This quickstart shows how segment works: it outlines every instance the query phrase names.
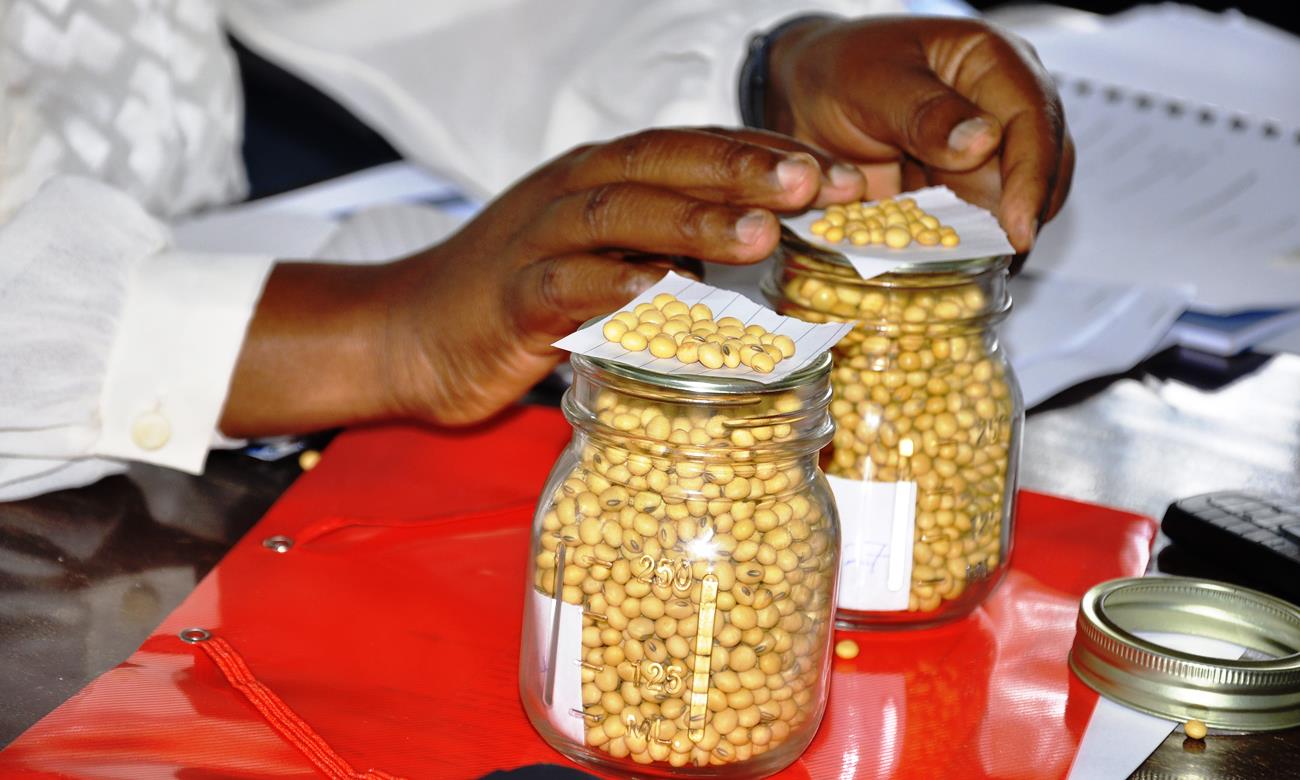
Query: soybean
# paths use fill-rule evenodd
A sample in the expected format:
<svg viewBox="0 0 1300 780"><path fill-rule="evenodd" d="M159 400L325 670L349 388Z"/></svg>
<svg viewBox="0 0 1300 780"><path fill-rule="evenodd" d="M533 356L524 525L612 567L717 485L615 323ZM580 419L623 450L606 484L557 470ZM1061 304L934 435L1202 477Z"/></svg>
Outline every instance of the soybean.
<svg viewBox="0 0 1300 780"><path fill-rule="evenodd" d="M796 344L789 336L774 334L757 324L746 325L734 317L723 317L715 321L709 308L701 303L690 306L670 294L660 293L649 303L640 304L631 311L621 311L610 317L602 327L603 338L632 352L648 351L656 358L677 360L685 364L699 363L709 369L747 367L758 373L770 373L783 360L795 357Z"/></svg>
<svg viewBox="0 0 1300 780"><path fill-rule="evenodd" d="M811 233L830 243L840 243L846 239L855 246L883 245L893 249L903 249L914 243L926 246L956 247L961 241L955 229L940 223L938 219L919 208L910 197L897 200L887 198L877 202L862 202L829 206L822 217L813 221L809 228Z"/></svg>
<svg viewBox="0 0 1300 780"><path fill-rule="evenodd" d="M534 550L534 586L543 593L583 607L583 708L587 748L618 758L667 767L745 762L805 732L822 685L822 662L832 626L835 540L829 511L817 489L815 463L810 455L790 456L805 413L796 392L780 393L742 411L707 412L604 390L593 402L597 425L582 445L577 461L542 507ZM706 708L700 732L691 720L696 669L707 668ZM700 625L706 580L715 588L712 625ZM555 583L560 544L566 547L563 582ZM721 345L709 341L697 348L702 362ZM780 355L794 350L775 336L769 345ZM712 317L699 304L686 310L688 316ZM701 640L709 648L708 663L698 667ZM655 310L671 308L673 300L655 299ZM745 329L743 339L773 335ZM725 318L714 323L719 329L738 326ZM649 308L626 315L655 318ZM771 357L754 352L751 361Z"/></svg>
<svg viewBox="0 0 1300 780"><path fill-rule="evenodd" d="M917 483L914 565L908 608L911 612L931 613L962 597L972 598L971 587L991 579L1004 558L1003 541L1008 504L1009 461L1015 425L1014 393L1004 362L986 335L986 319L999 313L985 281L967 276L930 274L924 284L899 284L897 279L863 280L851 272L799 254L788 262L782 281L782 313L815 322L852 321L856 326L833 350L831 414L838 424L825 471L840 477L888 482L909 481Z"/></svg>

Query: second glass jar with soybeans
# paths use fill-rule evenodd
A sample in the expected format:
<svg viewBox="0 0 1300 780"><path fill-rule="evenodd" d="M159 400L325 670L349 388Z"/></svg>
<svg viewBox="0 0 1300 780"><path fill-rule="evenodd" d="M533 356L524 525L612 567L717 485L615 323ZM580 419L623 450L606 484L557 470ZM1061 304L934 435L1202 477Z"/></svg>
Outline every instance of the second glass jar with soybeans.
<svg viewBox="0 0 1300 780"><path fill-rule="evenodd" d="M852 627L933 625L966 615L987 597L1005 572L1010 552L1021 433L1024 411L1018 385L994 330L1012 306L1007 288L1009 257L910 265L864 280L840 254L818 250L787 234L779 251L773 275L765 281L765 292L782 313L813 322L851 321L855 327L834 349L832 414L838 430L823 460L827 475L906 487L906 497L915 489L910 592L887 610L856 608L845 581L837 619ZM891 508L863 503L867 510L889 515ZM840 517L846 529L852 518Z"/></svg>
<svg viewBox="0 0 1300 780"><path fill-rule="evenodd" d="M575 354L573 383L563 408L576 433L544 488L534 527L521 658L521 697L533 725L551 745L572 758L624 774L711 777L760 777L790 764L807 747L821 719L827 694L839 542L835 508L816 458L833 433L828 413L830 355L768 386L740 380L659 375Z"/></svg>

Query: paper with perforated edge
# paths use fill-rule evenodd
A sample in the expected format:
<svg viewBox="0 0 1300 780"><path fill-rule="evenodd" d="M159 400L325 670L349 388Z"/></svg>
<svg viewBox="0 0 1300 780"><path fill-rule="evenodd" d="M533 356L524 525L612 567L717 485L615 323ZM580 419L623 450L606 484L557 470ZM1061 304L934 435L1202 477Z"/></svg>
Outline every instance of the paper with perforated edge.
<svg viewBox="0 0 1300 780"><path fill-rule="evenodd" d="M923 246L914 242L904 249L894 249L881 245L854 246L847 239L838 243L829 243L810 231L811 224L825 215L822 210L811 211L784 221L785 225L812 246L843 254L863 278L871 278L909 264L1009 255L1016 253L993 213L962 200L946 186L936 186L901 194L893 200L911 197L921 209L937 218L940 223L954 228L961 239L957 247Z"/></svg>
<svg viewBox="0 0 1300 780"><path fill-rule="evenodd" d="M746 379L765 384L773 383L806 366L837 343L852 329L851 323L835 323L815 324L780 315L735 292L710 286L670 272L664 278L620 309L630 311L642 303L649 303L660 293L670 293L688 305L703 303L711 309L715 320L730 316L741 320L745 325L758 324L775 334L790 336L797 346L794 356L780 361L771 373L763 374L746 367L709 369L698 363L686 364L674 358L656 358L646 350L633 352L605 339L602 327L617 311L555 342L552 346L592 357L608 360L662 374Z"/></svg>

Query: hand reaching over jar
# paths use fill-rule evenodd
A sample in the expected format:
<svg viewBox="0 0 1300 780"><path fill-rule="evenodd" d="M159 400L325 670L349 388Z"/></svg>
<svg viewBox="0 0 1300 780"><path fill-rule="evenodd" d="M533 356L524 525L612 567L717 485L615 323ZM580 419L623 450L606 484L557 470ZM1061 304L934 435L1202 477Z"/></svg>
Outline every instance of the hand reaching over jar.
<svg viewBox="0 0 1300 780"><path fill-rule="evenodd" d="M386 266L344 266L304 263L281 264L273 271L256 310L235 371L221 426L226 435L247 436L303 431L370 420L407 416L443 424L466 424L483 420L516 400L552 369L562 355L549 345L592 316L614 310L659 279L671 257L684 256L717 263L750 264L767 257L777 245L779 230L776 214L862 197L866 181L854 166L836 162L819 151L762 131L674 129L647 131L602 144L579 147L535 171L504 194L448 241Z"/></svg>
<svg viewBox="0 0 1300 780"><path fill-rule="evenodd" d="M772 43L763 124L858 163L869 180L868 196L877 199L930 184L947 184L962 197L995 212L1018 252L1028 251L1040 226L1059 211L1069 190L1076 155L1058 94L1048 73L1027 43L980 20L932 17L879 17L848 21L814 17L788 28Z"/></svg>

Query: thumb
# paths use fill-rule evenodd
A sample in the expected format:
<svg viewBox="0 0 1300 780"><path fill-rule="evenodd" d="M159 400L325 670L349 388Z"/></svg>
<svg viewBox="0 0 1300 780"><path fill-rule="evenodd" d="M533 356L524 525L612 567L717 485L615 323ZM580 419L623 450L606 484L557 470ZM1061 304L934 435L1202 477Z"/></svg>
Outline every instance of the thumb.
<svg viewBox="0 0 1300 780"><path fill-rule="evenodd" d="M873 109L863 122L870 134L894 145L929 166L948 171L967 171L982 165L1001 144L1002 126L996 117L982 110L928 71L907 73L890 80L887 86L874 88L869 99Z"/></svg>
<svg viewBox="0 0 1300 780"><path fill-rule="evenodd" d="M615 311L662 278L666 269L648 264L638 264L592 254L577 254L549 258L527 266L516 275L512 299L514 319L523 334L540 333L559 336L567 334L587 319Z"/></svg>

